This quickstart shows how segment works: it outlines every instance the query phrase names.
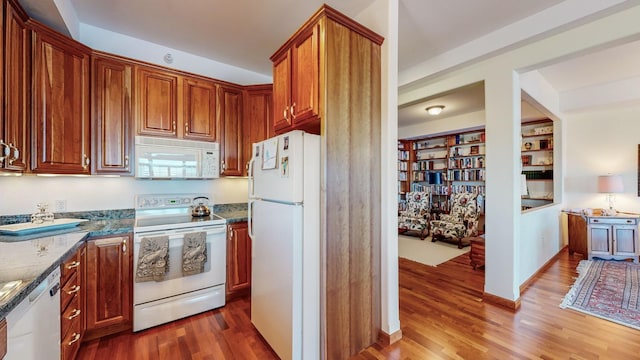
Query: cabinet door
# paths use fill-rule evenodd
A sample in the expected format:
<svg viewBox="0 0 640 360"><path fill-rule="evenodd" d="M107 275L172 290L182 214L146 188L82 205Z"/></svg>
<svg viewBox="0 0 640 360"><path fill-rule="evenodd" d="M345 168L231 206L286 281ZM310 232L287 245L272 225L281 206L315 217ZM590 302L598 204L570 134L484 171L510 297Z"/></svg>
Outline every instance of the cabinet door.
<svg viewBox="0 0 640 360"><path fill-rule="evenodd" d="M97 331L91 334L92 330L104 329L110 333L117 332L131 327L132 315L132 278L130 242L128 236L120 236L91 240L87 242L86 299L86 321L87 339L96 338L96 334L107 335L103 332Z"/></svg>
<svg viewBox="0 0 640 360"><path fill-rule="evenodd" d="M34 23L33 60L33 128L35 145L32 149L32 171L40 173L56 173L89 174L90 170L89 76L89 49L74 41Z"/></svg>
<svg viewBox="0 0 640 360"><path fill-rule="evenodd" d="M319 106L319 24L314 26L299 36L294 43L292 48L291 105L290 113L293 120L293 127L298 129L298 125L317 119Z"/></svg>
<svg viewBox="0 0 640 360"><path fill-rule="evenodd" d="M287 51L279 58L274 60L273 65L273 108L274 130L275 133L283 133L290 129L292 125L291 118L289 112L289 107L291 99L291 52Z"/></svg>
<svg viewBox="0 0 640 360"><path fill-rule="evenodd" d="M225 86L220 86L219 93L219 117L218 121L220 132L220 142L221 174L228 176L240 176L245 166L241 163L242 159L241 149L242 133L241 125L242 123L242 90L238 88Z"/></svg>
<svg viewBox="0 0 640 360"><path fill-rule="evenodd" d="M215 141L217 137L215 115L216 117L216 84L208 81L185 78L183 82L184 92L184 100L183 102L184 110L183 118L184 134L183 138L188 139L204 141Z"/></svg>
<svg viewBox="0 0 640 360"><path fill-rule="evenodd" d="M265 86L251 86L247 88L246 94L244 102L245 106L242 128L242 163L244 166L242 175L246 177L248 170L248 163L252 156L252 144L264 140L273 136L272 111L272 85Z"/></svg>
<svg viewBox="0 0 640 360"><path fill-rule="evenodd" d="M638 251L637 246L637 226L633 225L613 225L613 255L631 256L637 258Z"/></svg>
<svg viewBox="0 0 640 360"><path fill-rule="evenodd" d="M133 175L133 168L130 164L133 149L132 92L133 88L132 77L133 66L125 61L94 55L92 61L93 107L93 148L94 152L93 159L93 172L97 174L110 174Z"/></svg>
<svg viewBox="0 0 640 360"><path fill-rule="evenodd" d="M227 256L227 298L247 295L250 293L251 281L251 240L248 234L247 222L229 224L228 229Z"/></svg>
<svg viewBox="0 0 640 360"><path fill-rule="evenodd" d="M177 115L177 102L178 76L169 72L165 72L151 68L137 67L136 70L137 91L136 102L138 109L137 113L138 131L139 135L145 135L171 137L177 137L178 120Z"/></svg>
<svg viewBox="0 0 640 360"><path fill-rule="evenodd" d="M612 231L612 227L609 225L589 225L589 236L590 252L590 256L604 256L611 255L612 250L611 248L611 244L613 236Z"/></svg>
<svg viewBox="0 0 640 360"><path fill-rule="evenodd" d="M6 98L4 137L2 128L0 124L0 137L10 149L10 153L4 162L4 170L25 171L28 167L28 157L31 146L29 134L29 109L30 101L29 96L30 74L30 33L25 24L26 15L15 9L9 1L6 9L5 32L5 63L4 86Z"/></svg>

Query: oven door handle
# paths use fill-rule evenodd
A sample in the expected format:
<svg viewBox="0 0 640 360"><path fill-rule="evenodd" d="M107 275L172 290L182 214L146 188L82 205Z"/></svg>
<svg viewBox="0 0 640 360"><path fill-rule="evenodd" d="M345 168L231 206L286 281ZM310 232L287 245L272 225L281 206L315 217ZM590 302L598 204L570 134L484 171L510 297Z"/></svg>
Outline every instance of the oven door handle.
<svg viewBox="0 0 640 360"><path fill-rule="evenodd" d="M226 234L226 226L218 226L214 228L192 229L184 229L168 231L161 231L145 233L139 233L134 236L134 244L140 244L142 239L143 238L147 237L164 236L168 236L170 240L182 239L186 233L198 232L202 231L206 231L207 237L220 234Z"/></svg>

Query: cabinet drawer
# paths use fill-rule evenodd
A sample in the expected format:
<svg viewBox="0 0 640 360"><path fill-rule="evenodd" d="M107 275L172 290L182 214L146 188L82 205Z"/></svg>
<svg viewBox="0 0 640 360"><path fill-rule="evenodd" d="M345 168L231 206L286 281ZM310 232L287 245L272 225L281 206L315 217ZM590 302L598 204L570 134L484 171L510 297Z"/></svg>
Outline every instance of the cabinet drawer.
<svg viewBox="0 0 640 360"><path fill-rule="evenodd" d="M79 294L75 294L72 298L69 304L61 314L61 336L64 338L68 332L71 327L73 323L76 319L80 318L81 311L80 307Z"/></svg>
<svg viewBox="0 0 640 360"><path fill-rule="evenodd" d="M76 317L71 321L69 329L66 336L62 337L61 348L61 359L64 360L70 359L74 359L79 347L81 341L80 326L80 317Z"/></svg>
<svg viewBox="0 0 640 360"><path fill-rule="evenodd" d="M80 290L80 284L78 284L78 278L76 273L73 273L71 277L67 283L62 286L60 303L61 305L61 310L66 308L72 299Z"/></svg>
<svg viewBox="0 0 640 360"><path fill-rule="evenodd" d="M62 285L66 284L73 274L75 274L80 266L80 262L79 253L77 252L71 256L63 263L61 265L61 278L60 280Z"/></svg>
<svg viewBox="0 0 640 360"><path fill-rule="evenodd" d="M633 224L637 224L637 219L633 218L632 219L628 218L589 218L589 223L592 224L600 224L611 225L624 224L628 225Z"/></svg>

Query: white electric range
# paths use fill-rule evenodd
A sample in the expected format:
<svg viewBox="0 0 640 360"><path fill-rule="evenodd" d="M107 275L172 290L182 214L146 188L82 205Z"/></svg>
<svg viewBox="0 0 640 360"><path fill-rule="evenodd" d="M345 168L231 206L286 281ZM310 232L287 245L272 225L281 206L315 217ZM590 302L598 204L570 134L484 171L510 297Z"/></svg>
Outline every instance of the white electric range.
<svg viewBox="0 0 640 360"><path fill-rule="evenodd" d="M214 214L203 217L193 217L191 213L192 207L203 201L194 202L194 198L206 197L212 203L210 194L181 194L155 195L138 195L135 199L134 248L134 274L133 297L134 302L133 331L138 331L225 305L226 255L226 220ZM135 275L139 265L144 267L144 262L140 260L140 245L143 238L153 238L167 236L169 240L168 259L168 268L161 281L138 281ZM183 249L183 241L186 234L206 232L206 259L202 273L184 276L182 271Z"/></svg>

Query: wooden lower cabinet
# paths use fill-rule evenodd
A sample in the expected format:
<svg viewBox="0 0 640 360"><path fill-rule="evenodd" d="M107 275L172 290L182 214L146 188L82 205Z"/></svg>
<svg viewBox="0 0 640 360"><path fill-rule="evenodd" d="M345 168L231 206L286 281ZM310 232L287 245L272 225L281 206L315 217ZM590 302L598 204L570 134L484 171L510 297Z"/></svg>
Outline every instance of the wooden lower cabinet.
<svg viewBox="0 0 640 360"><path fill-rule="evenodd" d="M0 359L1 359L6 355L7 351L7 326L6 321L7 320L4 319L0 320Z"/></svg>
<svg viewBox="0 0 640 360"><path fill-rule="evenodd" d="M226 295L227 300L243 296L249 295L251 291L251 250L252 252L251 240L248 233L248 226L247 222L232 223L228 225L227 238L227 272Z"/></svg>
<svg viewBox="0 0 640 360"><path fill-rule="evenodd" d="M83 339L85 322L84 301L85 296L83 291L85 284L84 279L86 259L86 249L84 245L65 260L61 265L61 289L60 294L61 298L60 302L61 310L60 320L61 324L61 360L74 359L78 351L79 346Z"/></svg>
<svg viewBox="0 0 640 360"><path fill-rule="evenodd" d="M87 243L86 300L86 325L85 340L90 340L132 328L132 247L130 235L121 235L91 239Z"/></svg>

